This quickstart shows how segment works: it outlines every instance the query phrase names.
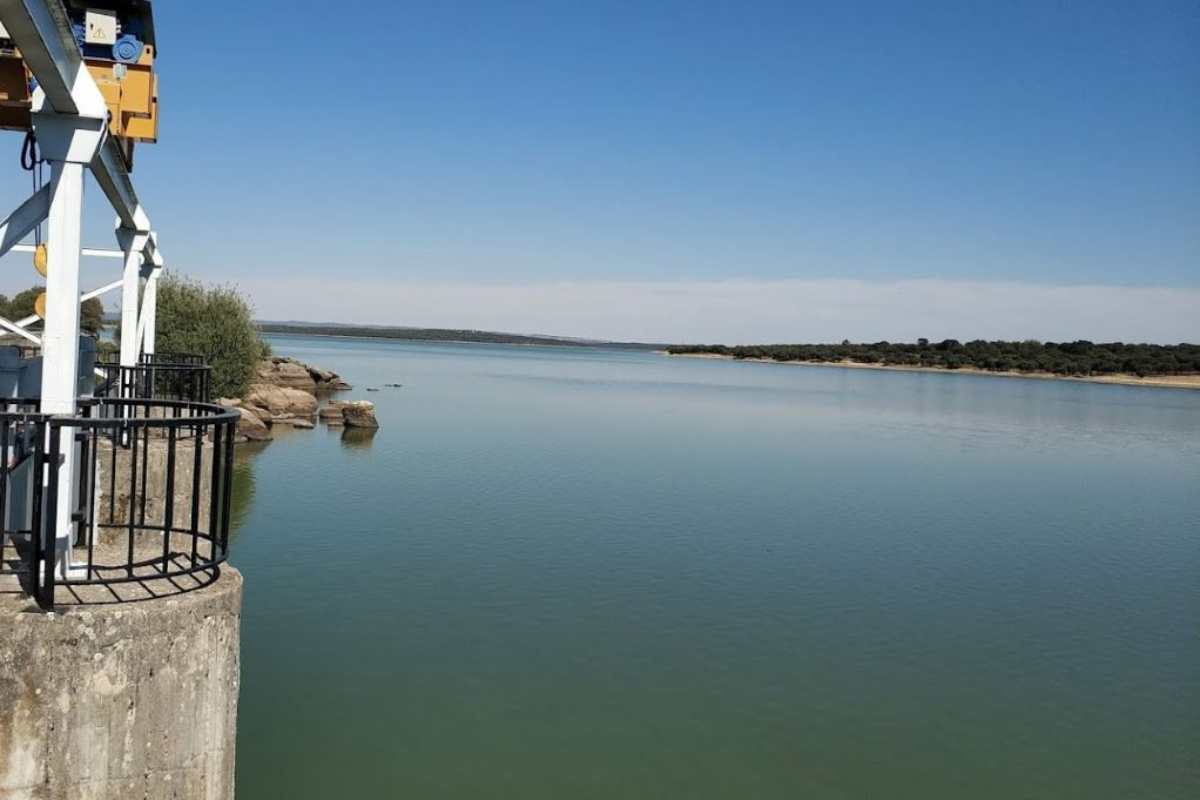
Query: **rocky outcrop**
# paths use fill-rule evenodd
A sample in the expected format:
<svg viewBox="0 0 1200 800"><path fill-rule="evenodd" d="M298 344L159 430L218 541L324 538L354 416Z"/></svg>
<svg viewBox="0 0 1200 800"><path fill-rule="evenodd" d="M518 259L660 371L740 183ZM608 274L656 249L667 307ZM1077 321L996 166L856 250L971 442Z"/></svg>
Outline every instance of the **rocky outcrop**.
<svg viewBox="0 0 1200 800"><path fill-rule="evenodd" d="M274 356L263 360L257 365L255 382L297 389L311 393L346 390L353 388L336 373L322 368L309 365L289 357Z"/></svg>
<svg viewBox="0 0 1200 800"><path fill-rule="evenodd" d="M256 368L255 378L244 399L223 399L218 403L241 410L238 430L240 438L246 440L267 440L272 438L270 427L276 424L286 424L296 428L311 428L318 413L318 394L353 388L335 372L305 364L293 358L276 356L262 360ZM363 428L378 428L373 405L362 400L351 414L355 421L349 423L342 409L351 403L330 400L319 412L322 420L331 425L352 425Z"/></svg>
<svg viewBox="0 0 1200 800"><path fill-rule="evenodd" d="M344 423L347 427L368 428L378 428L379 424L376 417L374 403L367 401L347 401L340 406Z"/></svg>
<svg viewBox="0 0 1200 800"><path fill-rule="evenodd" d="M243 406L243 410L258 417L264 424L270 424L272 420L272 413L266 408L262 408L255 406Z"/></svg>
<svg viewBox="0 0 1200 800"><path fill-rule="evenodd" d="M273 438L268 426L255 412L242 406L242 401L235 398L219 398L216 402L223 407L235 409L239 412L239 418L236 430L237 437L243 441L268 441Z"/></svg>
<svg viewBox="0 0 1200 800"><path fill-rule="evenodd" d="M268 384L252 384L242 404L243 407L255 409L255 413L262 419L264 411L272 422L296 418L311 420L317 411L318 403L315 395L299 389Z"/></svg>
<svg viewBox="0 0 1200 800"><path fill-rule="evenodd" d="M311 393L315 392L316 384L307 367L302 363L290 358L274 357L260 361L256 369L255 383L296 389Z"/></svg>
<svg viewBox="0 0 1200 800"><path fill-rule="evenodd" d="M307 368L310 375L313 379L318 392L329 391L339 391L348 390L353 387L341 378L337 373L310 365Z"/></svg>

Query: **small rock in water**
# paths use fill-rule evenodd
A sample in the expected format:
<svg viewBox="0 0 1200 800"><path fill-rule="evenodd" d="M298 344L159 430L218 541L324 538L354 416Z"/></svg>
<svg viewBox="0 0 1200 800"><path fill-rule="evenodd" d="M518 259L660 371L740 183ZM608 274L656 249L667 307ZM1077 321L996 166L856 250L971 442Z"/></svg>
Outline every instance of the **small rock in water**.
<svg viewBox="0 0 1200 800"><path fill-rule="evenodd" d="M402 388L403 385L399 383L387 383L383 385L386 388Z"/></svg>
<svg viewBox="0 0 1200 800"><path fill-rule="evenodd" d="M378 388L370 387L369 387L365 389L368 392L376 392L380 390Z"/></svg>
<svg viewBox="0 0 1200 800"><path fill-rule="evenodd" d="M369 401L350 401L342 405L343 422L349 427L372 428L378 428L379 424L376 417L374 404Z"/></svg>

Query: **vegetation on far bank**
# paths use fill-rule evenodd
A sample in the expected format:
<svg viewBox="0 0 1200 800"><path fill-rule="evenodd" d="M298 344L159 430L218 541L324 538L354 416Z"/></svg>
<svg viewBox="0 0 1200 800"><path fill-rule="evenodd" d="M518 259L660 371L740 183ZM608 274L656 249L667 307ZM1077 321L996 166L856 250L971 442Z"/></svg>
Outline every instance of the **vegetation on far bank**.
<svg viewBox="0 0 1200 800"><path fill-rule="evenodd" d="M673 355L716 355L742 359L764 359L785 362L846 362L903 367L942 368L952 370L966 368L999 372L1048 373L1063 376L1096 376L1126 374L1141 377L1200 373L1200 344L1163 345L1115 343L1095 343L1083 340L1073 342L1003 341L974 340L964 343L951 339L933 343L921 338L917 343L894 343L883 341L871 343L750 345L746 346L702 345L674 345L665 349Z"/></svg>
<svg viewBox="0 0 1200 800"><path fill-rule="evenodd" d="M269 348L262 340L255 325L251 305L234 288L225 286L207 286L188 278L168 273L159 280L157 295L157 320L156 351L162 353L182 353L203 355L212 369L211 388L214 397L242 397L254 374L258 361L269 354Z"/></svg>
<svg viewBox="0 0 1200 800"><path fill-rule="evenodd" d="M446 329L364 326L332 324L284 323L264 322L259 324L259 330L266 333L379 338L406 340L536 345L613 348L646 350L661 349L663 344L612 342L462 329Z"/></svg>

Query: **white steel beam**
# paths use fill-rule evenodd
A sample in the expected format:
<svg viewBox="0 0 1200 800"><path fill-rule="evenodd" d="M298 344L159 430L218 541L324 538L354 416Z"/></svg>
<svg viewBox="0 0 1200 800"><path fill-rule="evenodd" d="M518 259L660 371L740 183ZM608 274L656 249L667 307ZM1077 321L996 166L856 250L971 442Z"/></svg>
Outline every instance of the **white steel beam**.
<svg viewBox="0 0 1200 800"><path fill-rule="evenodd" d="M94 177L116 212L123 226L132 229L144 229L149 225L141 208L118 145L114 140L108 139L90 163Z"/></svg>
<svg viewBox="0 0 1200 800"><path fill-rule="evenodd" d="M0 257L11 250L20 250L28 247L31 252L34 246L19 245L18 242L31 232L47 217L49 209L50 188L47 184L29 197L0 224Z"/></svg>
<svg viewBox="0 0 1200 800"><path fill-rule="evenodd" d="M147 262L157 269L163 268L164 264L164 259L159 248L156 232L150 231L148 241L145 252Z"/></svg>
<svg viewBox="0 0 1200 800"><path fill-rule="evenodd" d="M37 345L41 345L41 338L25 329L25 326L11 321L4 317L0 317L0 327L1 327L30 341Z"/></svg>
<svg viewBox="0 0 1200 800"><path fill-rule="evenodd" d="M43 332L43 351L42 412L52 414L71 414L75 413L77 365L79 345L79 246L84 168L81 163L52 162L52 196L48 227L48 266L46 282L46 316Z"/></svg>
<svg viewBox="0 0 1200 800"><path fill-rule="evenodd" d="M106 293L114 290L123 286L125 280L121 279L83 293L80 297L81 302L98 297Z"/></svg>
<svg viewBox="0 0 1200 800"><path fill-rule="evenodd" d="M153 355L155 351L156 341L156 298L158 277L159 273L155 272L147 281L143 291L142 306L142 319L139 327L138 338L141 343L143 353Z"/></svg>
<svg viewBox="0 0 1200 800"><path fill-rule="evenodd" d="M138 331L140 275L143 258L142 252L149 240L149 232L142 233L130 231L127 227L118 226L116 233L125 255L122 283L120 358L119 362L122 366L131 367L137 365L142 338Z"/></svg>
<svg viewBox="0 0 1200 800"><path fill-rule="evenodd" d="M114 249L94 248L83 247L81 250L81 255L87 257L93 257L122 259L126 256L123 251ZM10 249L11 252L23 252L32 253L37 249L34 245L24 244L15 244ZM1 250L0 255L5 254Z"/></svg>
<svg viewBox="0 0 1200 800"><path fill-rule="evenodd" d="M52 192L48 228L48 265L46 285L46 315L42 338L43 367L40 411L50 414L74 415L76 411L80 326L79 295L79 261L84 165L68 161L52 161ZM54 520L55 545L60 575L66 576L71 568L70 547L75 531L72 495L75 485L77 449L69 440L61 449L57 466L60 491L56 508L49 510Z"/></svg>

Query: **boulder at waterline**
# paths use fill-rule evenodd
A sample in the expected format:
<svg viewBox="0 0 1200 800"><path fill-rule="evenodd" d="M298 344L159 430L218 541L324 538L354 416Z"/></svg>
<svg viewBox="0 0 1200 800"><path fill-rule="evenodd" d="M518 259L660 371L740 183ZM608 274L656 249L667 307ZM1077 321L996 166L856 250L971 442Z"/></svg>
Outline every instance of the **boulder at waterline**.
<svg viewBox="0 0 1200 800"><path fill-rule="evenodd" d="M374 403L367 401L346 401L341 407L343 420L346 426L362 428L378 428L379 424L376 416Z"/></svg>
<svg viewBox="0 0 1200 800"><path fill-rule="evenodd" d="M299 389L282 386L255 383L251 385L243 403L243 407L256 407L268 411L273 419L285 417L299 417L310 418L317 412L318 402L314 395Z"/></svg>
<svg viewBox="0 0 1200 800"><path fill-rule="evenodd" d="M241 400L229 398L218 398L217 403L222 406L238 411L239 417L236 429L236 433L239 439L250 441L270 441L273 437L267 425L256 413L241 406Z"/></svg>
<svg viewBox="0 0 1200 800"><path fill-rule="evenodd" d="M271 424L273 420L273 416L270 410L256 406L242 406L243 410L256 416L267 425Z"/></svg>
<svg viewBox="0 0 1200 800"><path fill-rule="evenodd" d="M342 424L343 420L343 415L342 408L345 402L339 401L330 401L318 411L318 415L321 420L331 424Z"/></svg>

